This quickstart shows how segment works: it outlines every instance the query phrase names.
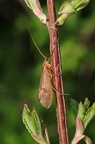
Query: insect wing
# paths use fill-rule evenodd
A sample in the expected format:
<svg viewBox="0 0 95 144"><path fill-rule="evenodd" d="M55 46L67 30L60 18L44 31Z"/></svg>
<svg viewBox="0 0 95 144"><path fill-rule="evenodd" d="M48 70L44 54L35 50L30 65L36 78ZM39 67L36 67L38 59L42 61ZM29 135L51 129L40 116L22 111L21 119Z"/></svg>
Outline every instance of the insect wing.
<svg viewBox="0 0 95 144"><path fill-rule="evenodd" d="M44 108L49 108L51 106L53 97L52 92L52 88L50 79L50 75L48 71L48 68L50 68L50 63L49 65L48 61L45 61L43 65L41 78L40 83L39 92L38 93L38 97L39 101Z"/></svg>

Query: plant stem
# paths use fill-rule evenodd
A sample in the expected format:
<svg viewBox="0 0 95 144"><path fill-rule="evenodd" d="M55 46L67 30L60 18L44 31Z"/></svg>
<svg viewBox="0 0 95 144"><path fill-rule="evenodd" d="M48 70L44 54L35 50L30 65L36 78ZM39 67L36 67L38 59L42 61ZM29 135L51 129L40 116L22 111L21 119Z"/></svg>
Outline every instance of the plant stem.
<svg viewBox="0 0 95 144"><path fill-rule="evenodd" d="M60 144L68 144L68 134L67 129L66 112L66 108L64 94L63 84L62 77L62 70L61 65L60 50L59 39L58 28L54 25L56 20L55 4L55 0L47 0L48 14L49 21L47 22L47 26L49 31L50 41L50 52L51 58L50 56L51 60L52 74L52 81L54 89L56 89L55 93L56 101L56 111L58 127L58 131Z"/></svg>

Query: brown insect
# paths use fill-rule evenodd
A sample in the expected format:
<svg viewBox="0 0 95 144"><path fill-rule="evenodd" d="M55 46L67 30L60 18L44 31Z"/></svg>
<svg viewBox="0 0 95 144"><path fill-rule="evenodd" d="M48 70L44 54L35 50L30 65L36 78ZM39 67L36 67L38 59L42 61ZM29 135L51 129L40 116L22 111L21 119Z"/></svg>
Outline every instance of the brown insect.
<svg viewBox="0 0 95 144"><path fill-rule="evenodd" d="M40 103L43 107L47 109L51 106L53 97L52 91L51 78L51 65L47 59L42 53L36 44L32 36L31 37L35 45L39 52L44 58L45 59L42 67L42 73L40 81L39 91L38 94L38 99Z"/></svg>
<svg viewBox="0 0 95 144"><path fill-rule="evenodd" d="M42 75L41 76L39 89L38 96L39 101L44 108L49 108L51 106L53 97L52 90L51 79L50 81L51 77L51 76L49 72L51 67L50 63L49 65L49 60L45 60L42 67Z"/></svg>

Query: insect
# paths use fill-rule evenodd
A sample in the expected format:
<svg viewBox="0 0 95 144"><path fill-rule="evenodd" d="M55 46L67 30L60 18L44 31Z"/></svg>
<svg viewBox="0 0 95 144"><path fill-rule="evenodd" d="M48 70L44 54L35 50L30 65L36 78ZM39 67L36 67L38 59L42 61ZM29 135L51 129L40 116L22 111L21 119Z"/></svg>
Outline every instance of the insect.
<svg viewBox="0 0 95 144"><path fill-rule="evenodd" d="M49 79L51 79L51 75L50 75L49 71L51 67L50 63L49 65L49 60L45 60L42 67L42 73L40 81L39 91L38 94L38 98L41 104L44 108L49 108L51 106L53 97L52 90L51 80Z"/></svg>
<svg viewBox="0 0 95 144"><path fill-rule="evenodd" d="M51 71L51 65L49 59L46 58L42 53L36 44L32 36L31 37L32 39L34 44L38 50L39 52L44 58L45 59L42 67L42 72L40 82L38 94L38 99L40 103L43 107L47 109L51 106L53 98L52 90L51 79L51 73L50 75Z"/></svg>

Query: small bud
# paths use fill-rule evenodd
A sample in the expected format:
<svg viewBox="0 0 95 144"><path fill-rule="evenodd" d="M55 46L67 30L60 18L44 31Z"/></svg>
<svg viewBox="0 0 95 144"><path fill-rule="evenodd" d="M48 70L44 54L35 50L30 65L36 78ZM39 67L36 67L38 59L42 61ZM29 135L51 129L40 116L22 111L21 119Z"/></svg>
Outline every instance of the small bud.
<svg viewBox="0 0 95 144"><path fill-rule="evenodd" d="M76 12L76 11L70 2L67 1L63 3L60 8L58 12L58 14L71 14Z"/></svg>
<svg viewBox="0 0 95 144"><path fill-rule="evenodd" d="M87 6L90 0L73 0L71 3L76 10L78 11L82 9Z"/></svg>
<svg viewBox="0 0 95 144"><path fill-rule="evenodd" d="M44 14L40 4L39 0L25 0L26 3L28 7L32 10L33 10L33 13L45 24L46 24L47 18L45 14Z"/></svg>
<svg viewBox="0 0 95 144"><path fill-rule="evenodd" d="M58 14L63 14L57 19L56 24L57 25L59 26L63 24L66 19L71 15L73 15L76 11L73 7L71 3L67 1L63 3L60 8Z"/></svg>
<svg viewBox="0 0 95 144"><path fill-rule="evenodd" d="M62 26L60 25L64 24L65 21L68 16L68 14L64 14L62 15L58 18L57 19L55 24L59 26Z"/></svg>

